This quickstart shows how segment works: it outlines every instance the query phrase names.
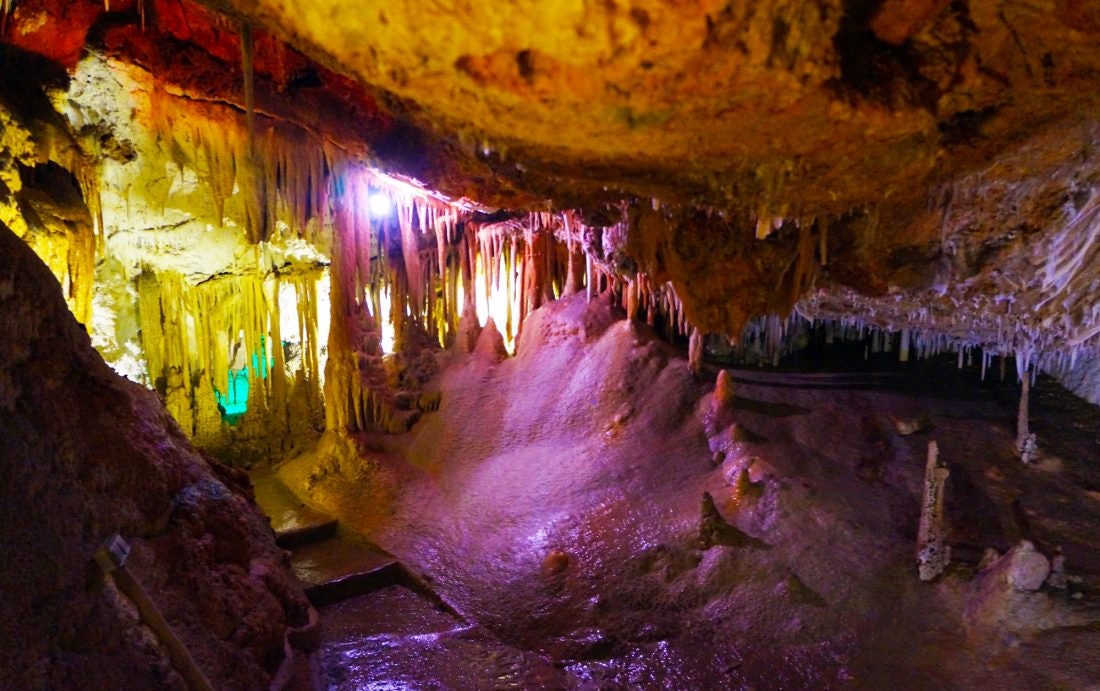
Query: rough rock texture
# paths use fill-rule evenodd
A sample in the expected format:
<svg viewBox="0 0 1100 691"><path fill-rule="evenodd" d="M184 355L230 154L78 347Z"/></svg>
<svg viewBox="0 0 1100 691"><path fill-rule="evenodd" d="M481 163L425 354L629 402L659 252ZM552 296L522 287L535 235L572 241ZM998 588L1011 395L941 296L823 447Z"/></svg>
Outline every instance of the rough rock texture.
<svg viewBox="0 0 1100 691"><path fill-rule="evenodd" d="M758 198L766 215L783 215L781 207L831 208L839 212L883 194L920 198L927 178L975 164L997 139L1023 134L1068 99L1093 99L1074 92L1076 80L1093 81L1087 71L1097 64L1094 23L1078 21L1079 9L1058 3L921 3L919 12L898 3L784 0L742 7L712 0L672 4L647 0L612 3L538 3L410 5L275 0L249 2L217 0L211 6L230 7L272 27L309 52L410 103L421 119L449 133L466 133L483 156L499 159L498 172L530 184L569 176L585 191L620 184L643 196L742 202L744 192ZM958 144L973 149L961 153L948 149Z"/></svg>
<svg viewBox="0 0 1100 691"><path fill-rule="evenodd" d="M118 532L133 548L128 564L217 689L264 689L283 661L285 629L306 623L308 605L275 546L269 525L252 503L247 480L207 461L192 448L153 393L114 374L92 348L87 335L65 306L56 282L39 258L5 227L0 226L0 389L0 551L5 563L0 572L0 687L34 689L86 688L111 689L186 688L150 631L139 623L132 604L100 576L91 556L104 540Z"/></svg>
<svg viewBox="0 0 1100 691"><path fill-rule="evenodd" d="M62 10L57 0L22 0L11 9L7 35L13 44L75 70L76 81L57 99L89 156L103 162L105 220L122 263L186 271L194 281L223 272L272 271L293 259L294 251L250 252L253 243L290 232L321 246L300 248L305 263L329 250L307 224L322 205L317 190L340 177L338 161L371 162L418 178L455 197L466 195L505 212L576 209L590 227L619 226L624 240L608 270L620 280L643 276L647 285L671 286L688 326L736 338L753 317L798 313L811 318L854 318L890 331L908 327L988 352L1007 353L1048 370L1100 345L1100 313L1095 278L1100 270L1100 163L1097 158L1100 57L1096 13L1080 2L1007 3L782 0L743 8L708 0L671 5L647 0L614 3L405 6L295 0L101 3L81 0ZM409 276L420 274L414 248L403 248ZM71 44L80 40L96 55L80 64ZM583 245L594 261L607 248ZM552 222L568 235L565 215ZM197 260L196 239L210 254Z"/></svg>
<svg viewBox="0 0 1100 691"><path fill-rule="evenodd" d="M736 337L748 318L798 309L807 316L844 315L925 329L1006 352L1056 354L1097 343L1100 320L1093 283L1100 261L1095 194L1100 22L1088 2L782 1L741 7L711 0L671 4L647 0L607 3L392 4L305 0L138 2L20 0L8 16L10 42L73 68L80 43L154 73L168 95L196 104L254 105L257 132L288 124L353 157L367 157L456 195L508 209L581 208L589 225L611 225L628 216L631 240L619 273L643 271L658 285L670 279L693 326Z"/></svg>
<svg viewBox="0 0 1100 691"><path fill-rule="evenodd" d="M1055 372L1058 378L1066 387L1092 403L1100 405L1100 354L1094 354L1082 359L1073 366L1063 368Z"/></svg>

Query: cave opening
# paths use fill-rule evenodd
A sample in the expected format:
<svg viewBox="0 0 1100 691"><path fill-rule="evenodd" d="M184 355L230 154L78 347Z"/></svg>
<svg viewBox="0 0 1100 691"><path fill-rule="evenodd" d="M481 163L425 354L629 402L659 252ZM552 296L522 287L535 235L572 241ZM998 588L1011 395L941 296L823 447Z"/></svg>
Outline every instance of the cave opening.
<svg viewBox="0 0 1100 691"><path fill-rule="evenodd" d="M1084 6L881 1L777 2L742 8L648 2L416 8L322 0L11 0L1 3L0 170L0 549L9 560L0 587L0 688L345 689L382 688L1092 688L1100 677L1100 123L1100 20Z"/></svg>

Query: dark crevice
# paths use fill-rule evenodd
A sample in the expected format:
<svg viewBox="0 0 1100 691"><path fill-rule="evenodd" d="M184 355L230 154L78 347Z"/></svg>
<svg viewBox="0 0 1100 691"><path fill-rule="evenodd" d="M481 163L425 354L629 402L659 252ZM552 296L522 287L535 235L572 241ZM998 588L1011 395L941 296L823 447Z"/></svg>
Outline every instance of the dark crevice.
<svg viewBox="0 0 1100 691"><path fill-rule="evenodd" d="M79 183L71 171L51 161L27 167L19 165L20 174L25 190L42 190L55 204L67 208L84 206L83 197Z"/></svg>
<svg viewBox="0 0 1100 691"><path fill-rule="evenodd" d="M296 89L319 88L324 86L324 83L320 77L317 70L313 68L308 68L302 70L289 81L287 86L291 89Z"/></svg>
<svg viewBox="0 0 1100 691"><path fill-rule="evenodd" d="M25 122L44 121L64 126L63 118L58 114L46 95L47 90L68 90L69 76L63 67L40 55L13 46L0 44L0 103L9 109L18 121Z"/></svg>
<svg viewBox="0 0 1100 691"><path fill-rule="evenodd" d="M997 114L999 107L996 106L990 106L981 109L961 111L938 123L938 129L941 136L940 142L945 146L954 146L968 143L972 143L981 138L981 127Z"/></svg>
<svg viewBox="0 0 1100 691"><path fill-rule="evenodd" d="M517 53L516 58L517 67L519 74L526 82L531 83L535 75L534 57L531 50L523 50Z"/></svg>
<svg viewBox="0 0 1100 691"><path fill-rule="evenodd" d="M893 108L919 107L933 112L940 93L935 84L920 74L918 57L910 40L901 45L892 45L877 38L870 27L870 19L881 4L881 0L846 0L840 26L834 38L834 46L840 62L840 77L831 84L838 95L851 100L866 99Z"/></svg>

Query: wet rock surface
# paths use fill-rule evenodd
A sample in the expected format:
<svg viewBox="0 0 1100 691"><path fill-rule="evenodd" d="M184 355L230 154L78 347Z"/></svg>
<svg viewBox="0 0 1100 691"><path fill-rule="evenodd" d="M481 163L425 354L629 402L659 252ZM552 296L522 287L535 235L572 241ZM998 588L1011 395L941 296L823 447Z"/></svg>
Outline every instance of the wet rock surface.
<svg viewBox="0 0 1100 691"><path fill-rule="evenodd" d="M569 674L553 665L543 656L503 644L496 637L440 610L409 589L398 585L322 608L325 628L319 653L320 678L325 689L348 691L367 688L548 689L572 686Z"/></svg>
<svg viewBox="0 0 1100 691"><path fill-rule="evenodd" d="M403 438L365 440L362 447L370 475L356 475L345 460L344 472L315 484L307 495L396 556L501 645L544 657L569 674L566 687L694 688L883 686L908 678L912 687L1084 683L1100 674L1092 652L1097 592L1090 584L1100 550L1090 526L1100 526L1100 507L1080 482L1097 459L1086 438L1074 444L1075 458L1052 431L1098 424L1089 407L1052 406L1032 415L1047 459L1026 467L1013 456L1013 389L934 362L899 366L892 360L792 360L785 371L733 370L738 392L730 413L766 441L735 443L723 430L704 431L713 395L692 377L682 354L652 339L641 326L611 319L581 296L539 309L525 326L516 357L501 362L476 355L443 359L440 407ZM921 584L916 576L915 543L927 443L933 433L952 472L946 503L948 542L964 555L971 544L1007 549L1026 536L1043 551L1062 544L1068 572L1081 574L1076 593L1020 592L1002 578L979 575L962 556L935 583ZM703 513L770 545L768 550L723 546L699 550L700 495L709 492L713 509ZM927 415L934 425L902 436L890 419ZM292 481L309 473L292 462L280 474ZM847 361L862 373L822 373L819 367L842 368ZM423 683L461 688L442 675ZM717 449L725 453L718 468L711 463ZM868 457L876 458L874 474L866 473ZM403 656L402 644L393 644L389 654ZM1056 386L1041 379L1037 392Z"/></svg>

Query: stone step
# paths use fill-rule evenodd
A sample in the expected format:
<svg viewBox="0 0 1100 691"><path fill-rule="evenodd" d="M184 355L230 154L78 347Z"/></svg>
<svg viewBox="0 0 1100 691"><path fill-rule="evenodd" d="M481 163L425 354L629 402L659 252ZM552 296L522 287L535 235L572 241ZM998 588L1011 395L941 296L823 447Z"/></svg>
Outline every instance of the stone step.
<svg viewBox="0 0 1100 691"><path fill-rule="evenodd" d="M276 537L276 544L284 549L294 550L331 539L336 535L338 524L337 520L331 519L321 520L303 525L290 527L275 531Z"/></svg>
<svg viewBox="0 0 1100 691"><path fill-rule="evenodd" d="M279 546L292 552L290 564L314 607L327 605L394 585L402 585L430 601L438 607L460 619L465 619L431 588L388 554L362 541L340 534L338 523L335 519L310 507L300 500L280 481L271 468L255 468L250 473L257 504L269 517Z"/></svg>
<svg viewBox="0 0 1100 691"><path fill-rule="evenodd" d="M310 507L300 500L282 483L270 467L251 470L250 475L257 504L268 515L279 546L285 549L294 549L313 543L329 539L335 534L338 524L335 519Z"/></svg>
<svg viewBox="0 0 1100 691"><path fill-rule="evenodd" d="M575 688L569 674L538 654L520 650L502 642L483 629L465 622L430 598L404 585L396 585L325 607L322 611L325 624L316 660L317 688L445 688L514 689Z"/></svg>
<svg viewBox="0 0 1100 691"><path fill-rule="evenodd" d="M291 558L292 569L302 583L307 595L316 607L329 604L402 582L403 570L395 559L369 546L343 538L335 538L302 546L294 551Z"/></svg>

